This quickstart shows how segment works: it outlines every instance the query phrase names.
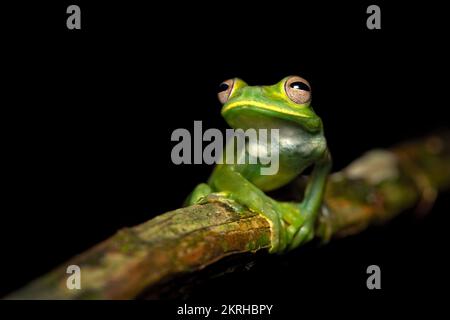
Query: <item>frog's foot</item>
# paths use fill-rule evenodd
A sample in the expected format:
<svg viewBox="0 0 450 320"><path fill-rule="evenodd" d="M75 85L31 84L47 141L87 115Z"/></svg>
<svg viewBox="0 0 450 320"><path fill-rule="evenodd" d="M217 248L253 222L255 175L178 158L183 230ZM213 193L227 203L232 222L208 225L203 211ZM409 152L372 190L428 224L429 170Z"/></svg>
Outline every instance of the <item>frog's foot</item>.
<svg viewBox="0 0 450 320"><path fill-rule="evenodd" d="M315 225L316 215L308 212L300 206L297 206L297 211L296 215L292 215L292 211L284 215L284 219L290 224L287 228L287 233L288 241L287 250L292 250L305 243L313 239L315 234Z"/></svg>
<svg viewBox="0 0 450 320"><path fill-rule="evenodd" d="M289 245L288 250L292 250L305 243L308 242L314 238L314 223L309 221L308 221L297 230L294 235Z"/></svg>
<svg viewBox="0 0 450 320"><path fill-rule="evenodd" d="M279 247L283 250L277 250L278 253L281 253L292 250L314 238L315 214L307 214L307 210L303 209L299 203L291 202L276 202L276 210L282 220L281 226L284 230L279 233L284 235L284 244Z"/></svg>

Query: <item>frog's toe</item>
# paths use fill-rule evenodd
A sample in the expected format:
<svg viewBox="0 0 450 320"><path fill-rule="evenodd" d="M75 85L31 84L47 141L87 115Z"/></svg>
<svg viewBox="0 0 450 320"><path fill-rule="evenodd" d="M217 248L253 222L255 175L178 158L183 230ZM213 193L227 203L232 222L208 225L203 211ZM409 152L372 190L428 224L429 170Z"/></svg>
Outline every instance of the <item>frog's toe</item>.
<svg viewBox="0 0 450 320"><path fill-rule="evenodd" d="M220 203L225 205L233 210L233 211L237 212L241 212L244 210L244 206L243 206L233 199L231 197L229 193L227 192L215 192L207 195L199 199L200 200L196 203L198 204L215 203Z"/></svg>
<svg viewBox="0 0 450 320"><path fill-rule="evenodd" d="M300 227L293 237L289 244L288 250L292 250L305 243L308 242L314 238L314 224L310 222L306 222L303 226Z"/></svg>
<svg viewBox="0 0 450 320"><path fill-rule="evenodd" d="M269 250L270 253L282 253L286 251L288 244L288 239L286 227L285 223L282 219L280 214L276 214L275 217L269 219L271 222L272 239L271 240L271 247Z"/></svg>
<svg viewBox="0 0 450 320"><path fill-rule="evenodd" d="M184 206L188 206L192 205L197 204L206 196L211 193L212 193L212 189L209 185L205 183L200 183L202 184L197 185L191 193L184 202Z"/></svg>

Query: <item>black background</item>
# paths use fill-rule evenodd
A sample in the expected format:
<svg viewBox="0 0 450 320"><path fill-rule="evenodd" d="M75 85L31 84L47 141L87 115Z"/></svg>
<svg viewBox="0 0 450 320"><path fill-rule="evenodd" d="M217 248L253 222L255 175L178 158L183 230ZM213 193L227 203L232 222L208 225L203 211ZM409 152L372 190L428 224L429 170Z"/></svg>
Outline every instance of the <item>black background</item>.
<svg viewBox="0 0 450 320"><path fill-rule="evenodd" d="M366 29L367 3L360 4L294 1L286 3L234 2L145 4L124 1L56 2L52 3L24 3L3 9L5 66L2 111L5 173L2 209L0 295L6 294L107 237L123 226L132 226L160 213L176 208L195 185L206 180L212 168L206 165L173 165L170 158L172 131L177 128L193 129L193 120L202 120L204 128L226 128L216 96L217 84L236 75L250 84L272 84L293 73L309 79L313 89L313 107L323 120L336 171L368 149L390 146L401 141L424 135L436 128L448 126L447 77L447 57L444 11L435 5L405 3L398 6L377 1L382 11L382 30ZM388 226L372 229L363 234L319 248L305 248L283 257L262 258L250 272L227 275L198 287L190 296L199 300L250 299L278 300L289 298L304 301L349 296L366 300L387 301L403 295L436 297L445 280L449 199L446 194L439 198L433 211L424 221L417 222L408 216L401 217ZM383 290L371 293L365 288L366 267L371 264L381 265ZM83 30L67 30L65 9L72 3L81 5Z"/></svg>

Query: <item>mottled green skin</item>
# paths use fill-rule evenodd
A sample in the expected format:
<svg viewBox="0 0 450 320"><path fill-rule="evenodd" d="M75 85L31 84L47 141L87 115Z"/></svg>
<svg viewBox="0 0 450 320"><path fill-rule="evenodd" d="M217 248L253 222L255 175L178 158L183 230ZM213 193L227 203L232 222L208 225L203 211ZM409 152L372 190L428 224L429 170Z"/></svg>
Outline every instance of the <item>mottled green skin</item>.
<svg viewBox="0 0 450 320"><path fill-rule="evenodd" d="M233 89L228 100L222 107L222 115L230 126L235 129L279 129L279 171L273 175L260 175L261 164L221 164L217 165L207 183L198 185L187 199L188 204L198 203L209 198L220 199L229 198L265 216L271 223L272 231L271 252L283 252L294 248L314 237L314 224L322 201L326 179L331 167L331 161L323 132L322 121L314 112L310 105L310 101L304 104L297 104L290 100L285 91L286 78L273 86L249 86L240 79L235 79ZM267 196L264 191L274 190L290 182L312 164L314 166L302 203L279 202Z"/></svg>

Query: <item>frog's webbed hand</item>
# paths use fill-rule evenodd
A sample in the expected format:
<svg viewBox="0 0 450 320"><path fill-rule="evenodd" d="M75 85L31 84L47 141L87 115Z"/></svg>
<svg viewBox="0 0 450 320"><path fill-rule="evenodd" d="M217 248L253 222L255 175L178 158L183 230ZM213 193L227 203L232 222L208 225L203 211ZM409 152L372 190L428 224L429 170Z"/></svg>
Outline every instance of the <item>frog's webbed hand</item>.
<svg viewBox="0 0 450 320"><path fill-rule="evenodd" d="M198 203L205 197L213 192L211 188L208 184L204 183L200 183L202 184L197 185L191 193L185 200L183 206L188 206L193 205Z"/></svg>
<svg viewBox="0 0 450 320"><path fill-rule="evenodd" d="M232 209L237 212L241 212L245 208L238 203L230 196L229 192L215 192L209 185L205 183L200 183L202 184L197 185L188 197L184 200L183 206L189 206L198 204L202 204L214 202L219 202L226 205Z"/></svg>
<svg viewBox="0 0 450 320"><path fill-rule="evenodd" d="M300 204L300 214L296 216L289 215L285 215L284 219L290 223L289 227L287 229L287 234L289 241L289 251L310 240L314 237L314 225L318 215L318 213L322 203L327 177L331 169L331 156L327 150L322 157L315 165L312 173L309 179L305 192L303 200Z"/></svg>

